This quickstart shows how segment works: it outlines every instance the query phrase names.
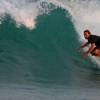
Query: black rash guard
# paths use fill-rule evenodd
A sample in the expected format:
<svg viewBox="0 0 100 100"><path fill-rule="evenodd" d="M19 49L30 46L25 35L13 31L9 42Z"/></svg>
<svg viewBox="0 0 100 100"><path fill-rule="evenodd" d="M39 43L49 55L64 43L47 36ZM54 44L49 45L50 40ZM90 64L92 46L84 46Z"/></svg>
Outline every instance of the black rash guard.
<svg viewBox="0 0 100 100"><path fill-rule="evenodd" d="M88 37L88 43L92 43L90 44L95 43L96 47L99 47L100 49L100 36L93 35L90 35L89 39Z"/></svg>

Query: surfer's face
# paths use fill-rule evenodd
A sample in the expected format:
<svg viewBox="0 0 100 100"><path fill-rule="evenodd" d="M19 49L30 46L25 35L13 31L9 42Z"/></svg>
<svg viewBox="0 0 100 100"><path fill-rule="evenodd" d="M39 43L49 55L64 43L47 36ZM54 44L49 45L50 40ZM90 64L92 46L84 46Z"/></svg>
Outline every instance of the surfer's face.
<svg viewBox="0 0 100 100"><path fill-rule="evenodd" d="M88 32L84 32L84 36L86 40L87 39L90 37L90 33Z"/></svg>

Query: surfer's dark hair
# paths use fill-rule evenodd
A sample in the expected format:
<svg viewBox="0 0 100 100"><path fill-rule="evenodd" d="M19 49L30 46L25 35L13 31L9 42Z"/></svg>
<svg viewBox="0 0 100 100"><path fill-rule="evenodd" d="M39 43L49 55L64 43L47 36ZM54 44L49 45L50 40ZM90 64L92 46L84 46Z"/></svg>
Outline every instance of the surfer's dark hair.
<svg viewBox="0 0 100 100"><path fill-rule="evenodd" d="M92 33L87 29L83 31L85 32L83 33L88 32L90 34Z"/></svg>

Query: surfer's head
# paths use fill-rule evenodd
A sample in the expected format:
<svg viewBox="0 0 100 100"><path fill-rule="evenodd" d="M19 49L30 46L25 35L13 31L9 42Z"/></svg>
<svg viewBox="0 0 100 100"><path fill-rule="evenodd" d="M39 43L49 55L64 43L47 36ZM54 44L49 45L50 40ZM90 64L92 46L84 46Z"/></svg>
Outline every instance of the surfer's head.
<svg viewBox="0 0 100 100"><path fill-rule="evenodd" d="M91 33L88 29L86 30L84 30L84 35L85 39L88 39L90 37Z"/></svg>

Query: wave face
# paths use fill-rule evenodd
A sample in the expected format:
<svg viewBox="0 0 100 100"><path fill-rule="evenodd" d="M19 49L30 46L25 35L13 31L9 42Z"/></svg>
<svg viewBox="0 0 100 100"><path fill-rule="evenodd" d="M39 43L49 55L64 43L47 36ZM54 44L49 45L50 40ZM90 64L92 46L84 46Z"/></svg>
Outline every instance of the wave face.
<svg viewBox="0 0 100 100"><path fill-rule="evenodd" d="M94 58L90 56L91 57L84 60L81 54L77 52L77 48L81 45L80 41L83 42L85 41L82 32L85 28L89 28L93 32L99 34L99 0L92 1L86 0L57 0L26 0L19 1L21 0L0 0L0 22L1 20L0 29L0 89L0 100L4 99L5 100L11 99L18 100L59 100L63 99L72 100L97 100L100 98L99 94L100 82L99 59Z"/></svg>

